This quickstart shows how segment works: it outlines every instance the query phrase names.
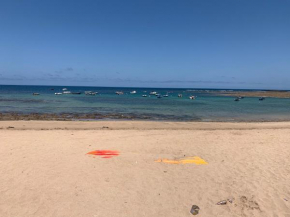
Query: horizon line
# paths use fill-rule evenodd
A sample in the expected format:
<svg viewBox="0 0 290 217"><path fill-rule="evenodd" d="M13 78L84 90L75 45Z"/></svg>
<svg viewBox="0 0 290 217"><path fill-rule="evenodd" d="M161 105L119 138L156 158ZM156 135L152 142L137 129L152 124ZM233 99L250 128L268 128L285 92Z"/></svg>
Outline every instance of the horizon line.
<svg viewBox="0 0 290 217"><path fill-rule="evenodd" d="M179 87L181 88L175 87L141 87L115 86L92 86L74 85L49 85L51 84L44 85L26 84L0 84L0 86L45 86L50 87L48 86L57 87L85 87L104 88L128 88L132 89L136 88L141 89L141 88L152 89L191 89L210 90L248 90L267 91L290 91L289 89L270 89L272 88L266 89L260 89L242 88L210 88L202 87L204 88L185 87Z"/></svg>

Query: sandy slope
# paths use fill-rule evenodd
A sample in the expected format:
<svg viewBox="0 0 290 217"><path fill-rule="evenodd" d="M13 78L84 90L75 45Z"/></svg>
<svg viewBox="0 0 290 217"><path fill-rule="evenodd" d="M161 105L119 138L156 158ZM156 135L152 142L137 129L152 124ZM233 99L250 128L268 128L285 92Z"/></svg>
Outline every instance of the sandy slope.
<svg viewBox="0 0 290 217"><path fill-rule="evenodd" d="M277 217L290 217L290 123L257 123L253 124L225 123L188 123L122 122L0 122L0 169L1 173L0 184L0 216L7 217L108 217L138 217L142 216L159 217L175 217L192 216L189 212L192 205L199 205L200 213L196 216L207 217L215 216L228 217L242 216ZM176 159L185 156L199 156L207 161L209 165L173 165L153 162L160 158ZM120 155L110 159L87 156L87 152L98 149L120 150ZM235 201L224 206L216 205L217 201L235 197ZM8 126L15 127L7 129Z"/></svg>

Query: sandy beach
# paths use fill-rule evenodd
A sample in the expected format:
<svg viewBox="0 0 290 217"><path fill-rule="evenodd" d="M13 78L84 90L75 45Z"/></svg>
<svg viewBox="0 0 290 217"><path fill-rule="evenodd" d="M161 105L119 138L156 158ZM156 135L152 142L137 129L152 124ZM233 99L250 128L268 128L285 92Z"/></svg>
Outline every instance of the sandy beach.
<svg viewBox="0 0 290 217"><path fill-rule="evenodd" d="M193 216L190 212L192 205L197 205L200 209L197 216L204 217L218 216L223 217L290 217L290 122L244 123L157 122L136 121L64 122L48 121L1 121L0 126L0 169L1 173L0 192L0 217L141 217L180 217ZM169 164L154 161L161 159L178 160L196 155L208 163L203 165L189 164ZM111 150L118 151L120 155L110 158L88 155L87 153L96 150ZM228 200L226 205L216 205L219 201Z"/></svg>

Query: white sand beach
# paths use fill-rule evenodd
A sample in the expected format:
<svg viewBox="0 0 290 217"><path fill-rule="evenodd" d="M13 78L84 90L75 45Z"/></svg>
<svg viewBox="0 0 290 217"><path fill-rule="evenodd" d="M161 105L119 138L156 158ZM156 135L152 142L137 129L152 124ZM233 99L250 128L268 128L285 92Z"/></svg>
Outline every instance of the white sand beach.
<svg viewBox="0 0 290 217"><path fill-rule="evenodd" d="M0 125L0 169L1 173L0 192L0 216L7 217L153 217L187 217L194 216L189 212L193 204L201 208L197 216L204 217L218 216L223 217L290 217L290 122L270 123L217 123L163 122L122 121L82 122L26 121L2 121ZM154 162L159 159L178 159L197 155L209 164L204 165L186 164L170 164ZM109 159L85 154L95 150L112 150L119 151L119 155ZM225 205L215 205L221 200L234 199Z"/></svg>

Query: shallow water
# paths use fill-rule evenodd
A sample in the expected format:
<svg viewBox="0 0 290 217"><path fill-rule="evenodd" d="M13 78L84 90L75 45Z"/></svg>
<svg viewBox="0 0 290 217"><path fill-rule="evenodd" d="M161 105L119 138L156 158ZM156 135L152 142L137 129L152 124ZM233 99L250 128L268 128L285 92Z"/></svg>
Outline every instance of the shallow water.
<svg viewBox="0 0 290 217"><path fill-rule="evenodd" d="M66 87L69 91L76 92L82 92L81 96L69 94L65 95L55 95L54 92L61 92L64 87L44 86L14 86L2 85L0 88L0 113L8 113L29 114L33 113L48 114L60 114L64 113L83 114L87 114L96 113L110 116L111 115L129 115L137 119L167 120L182 121L275 121L290 120L290 99L286 99L268 98L263 101L259 101L258 98L245 98L238 102L233 101L235 97L223 96L218 96L205 90L190 91L187 89L169 89L135 88L116 88L94 87ZM149 96L150 91L156 91L162 95L168 94L169 97L158 98L155 96ZM86 96L83 91L94 91L100 93L95 96ZM116 95L115 91L123 91L125 95ZM188 98L193 94L197 97L194 101ZM135 95L129 93L134 90L138 91ZM36 92L41 94L38 96L32 96ZM178 98L178 94L183 94L183 98ZM149 97L141 97L146 93Z"/></svg>

